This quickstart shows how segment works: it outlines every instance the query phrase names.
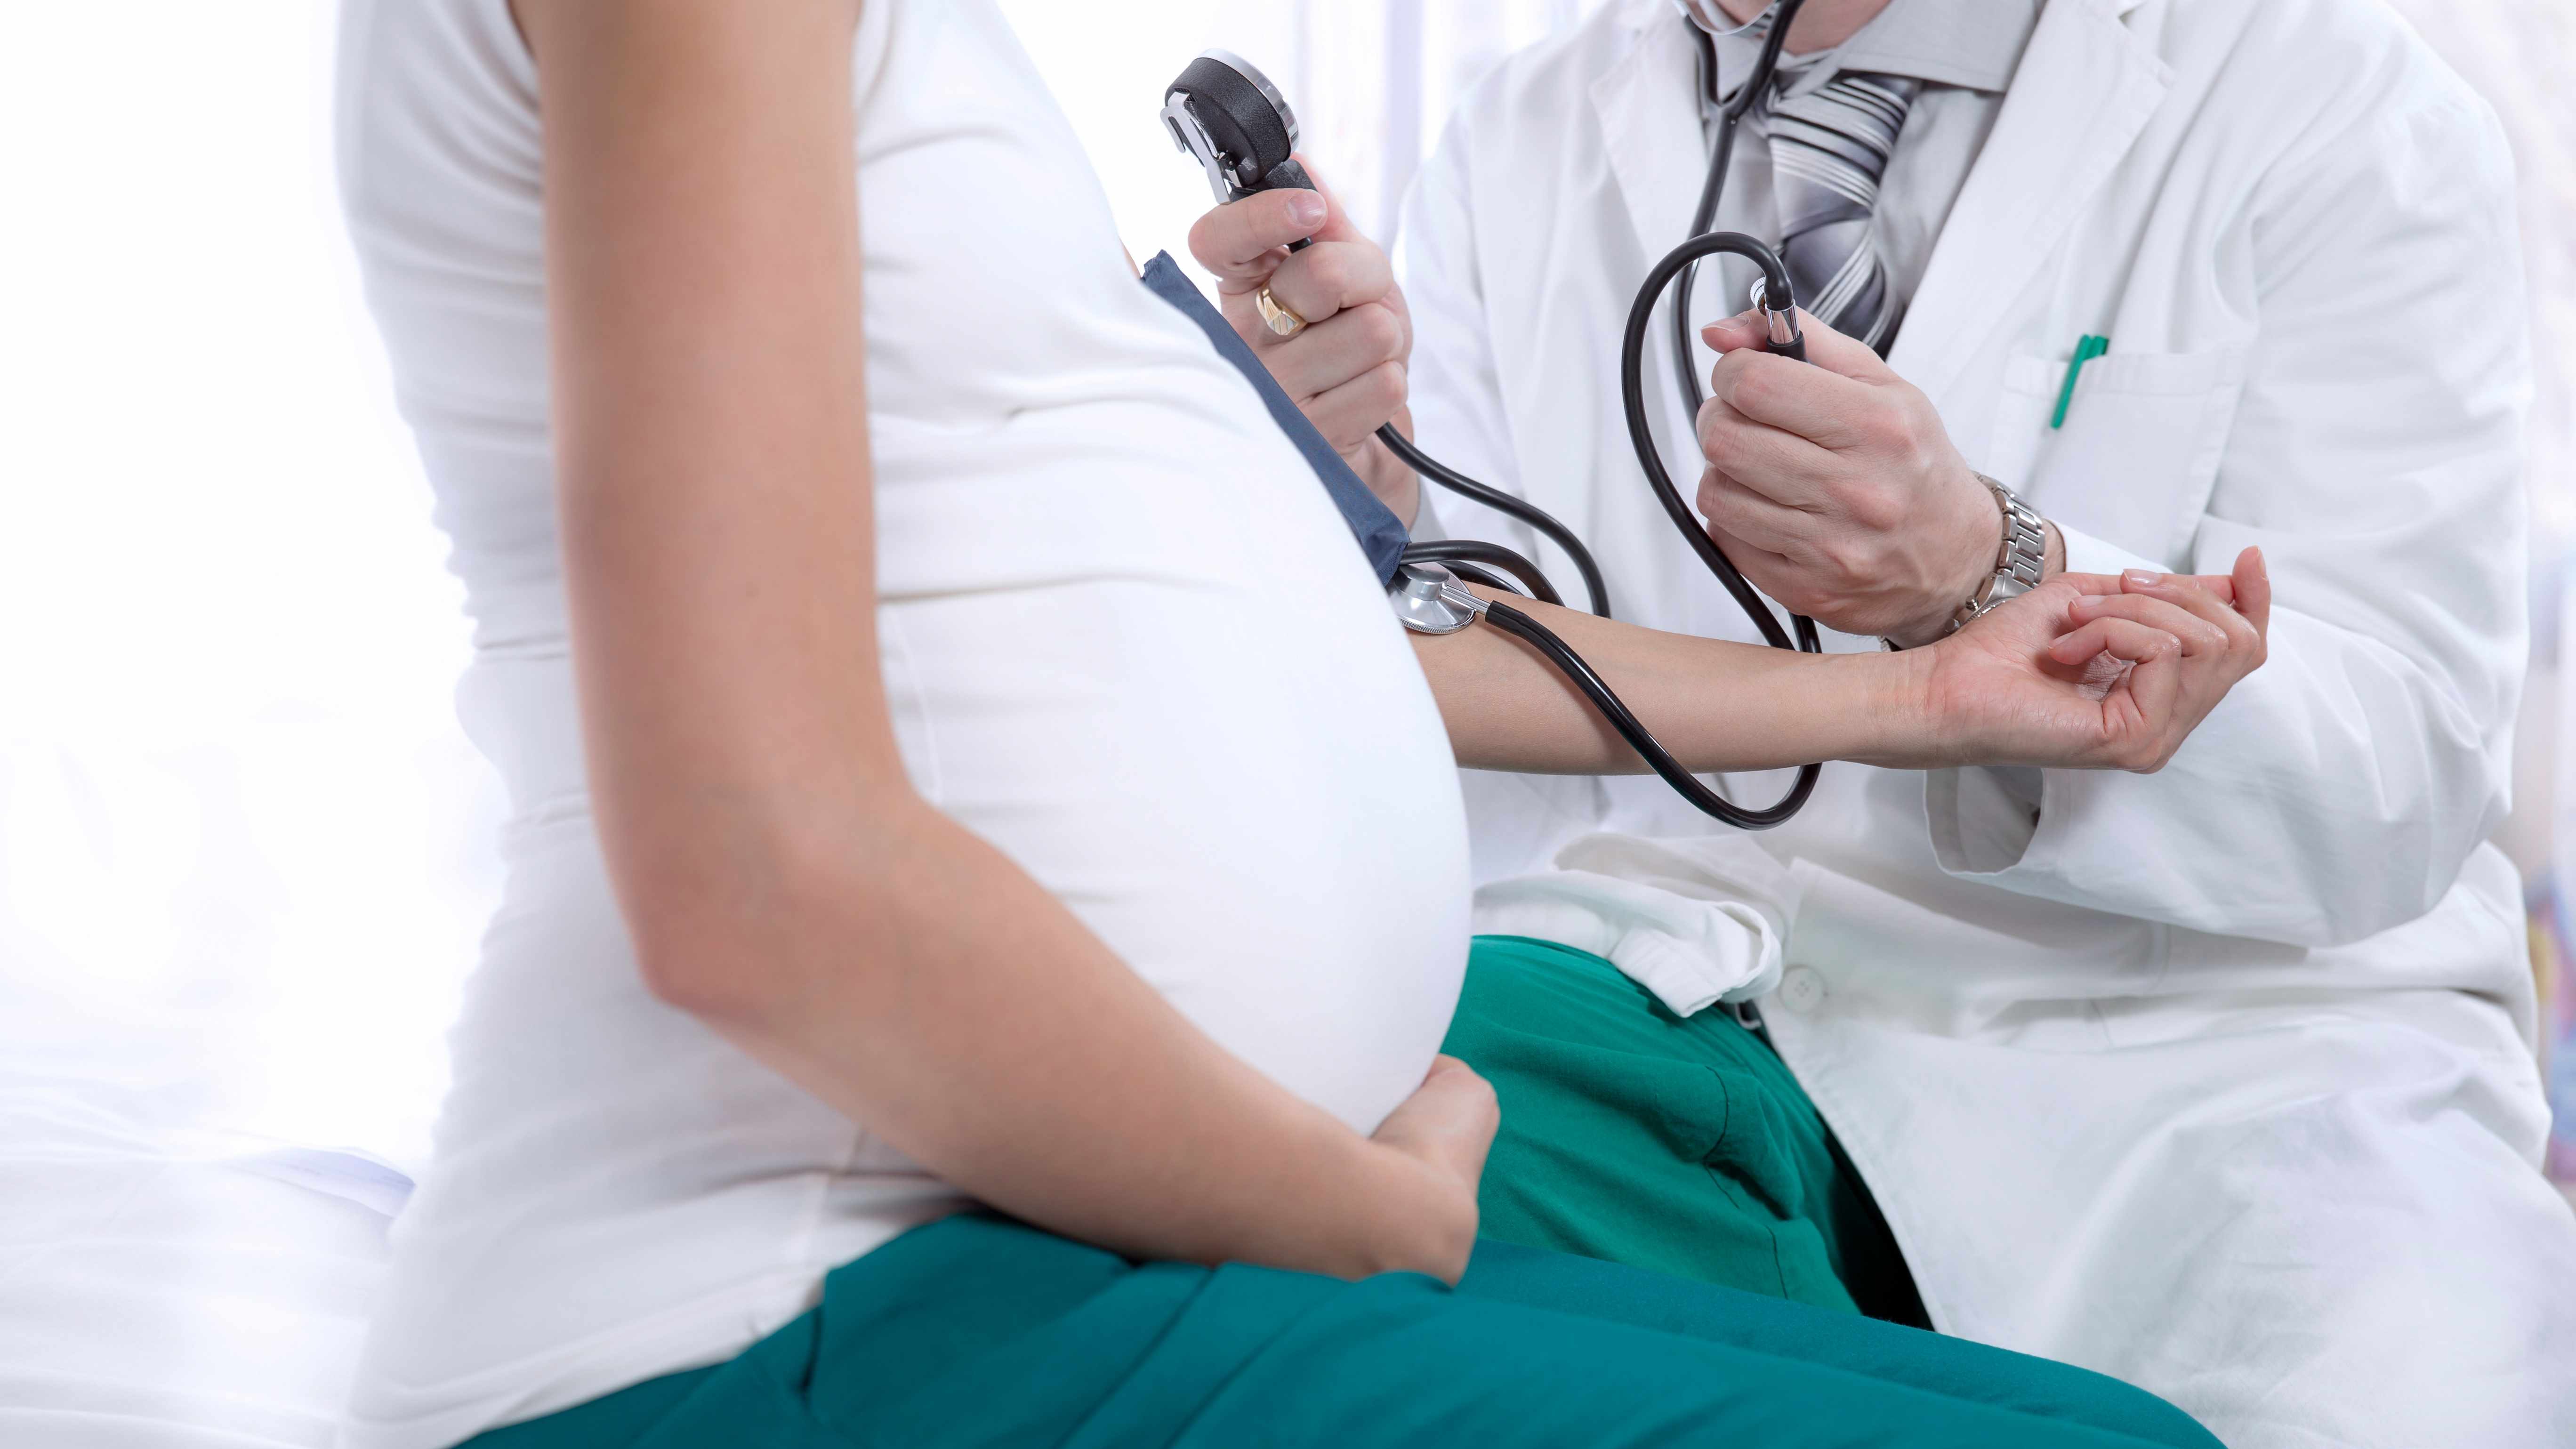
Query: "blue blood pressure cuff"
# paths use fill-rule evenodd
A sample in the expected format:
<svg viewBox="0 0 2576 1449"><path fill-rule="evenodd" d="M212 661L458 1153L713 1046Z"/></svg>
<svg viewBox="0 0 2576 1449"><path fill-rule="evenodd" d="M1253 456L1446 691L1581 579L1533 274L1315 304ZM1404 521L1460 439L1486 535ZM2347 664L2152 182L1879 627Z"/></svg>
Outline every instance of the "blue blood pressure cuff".
<svg viewBox="0 0 2576 1449"><path fill-rule="evenodd" d="M1167 251L1152 258L1142 269L1142 283L1200 326L1218 352L1250 382L1279 428L1298 449L1340 511L1381 584L1392 584L1408 540L1407 529L1359 478L1279 386L1253 352L1179 268Z"/></svg>

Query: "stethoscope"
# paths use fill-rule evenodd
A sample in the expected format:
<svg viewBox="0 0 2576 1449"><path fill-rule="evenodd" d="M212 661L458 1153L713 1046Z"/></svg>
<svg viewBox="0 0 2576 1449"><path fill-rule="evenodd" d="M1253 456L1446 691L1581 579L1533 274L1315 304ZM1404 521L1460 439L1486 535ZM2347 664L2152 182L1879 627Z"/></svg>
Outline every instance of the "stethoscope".
<svg viewBox="0 0 2576 1449"><path fill-rule="evenodd" d="M1621 378L1626 425L1641 469L1667 516L1772 647L1821 654L1814 622L1793 614L1787 627L1703 528L1668 475L1652 434L1644 384L1646 338L1665 291L1678 286L1670 327L1678 391L1687 414L1695 418L1704 400L1692 363L1689 303L1698 263L1721 253L1742 257L1761 270L1757 302L1768 327L1765 350L1805 361L1793 283L1774 249L1743 233L1709 231L1724 191L1737 125L1773 82L1784 40L1805 0L1779 0L1730 35L1770 22L1751 76L1729 99L1721 94L1715 36L1684 17L1699 46L1698 73L1702 93L1718 113L1714 150L1687 239L1652 268L1637 292L1622 335ZM1739 829L1769 829L1790 820L1812 795L1821 766L1805 764L1785 797L1761 810L1735 806L1681 766L1579 655L1531 615L1463 588L1461 578L1561 605L1562 598L1535 564L1513 550L1486 541L1444 540L1407 546L1389 593L1404 627L1422 633L1453 633L1483 620L1531 644L1569 679L1664 781L1696 808ZM1292 154L1298 126L1285 97L1258 69L1225 51L1210 51L1193 60L1168 89L1162 115L1178 146L1201 161L1220 204L1270 189L1316 189ZM1526 524L1564 550L1583 582L1592 614L1611 618L1604 578L1579 536L1545 511L1446 466L1423 452L1389 423L1375 435L1391 453L1426 479Z"/></svg>

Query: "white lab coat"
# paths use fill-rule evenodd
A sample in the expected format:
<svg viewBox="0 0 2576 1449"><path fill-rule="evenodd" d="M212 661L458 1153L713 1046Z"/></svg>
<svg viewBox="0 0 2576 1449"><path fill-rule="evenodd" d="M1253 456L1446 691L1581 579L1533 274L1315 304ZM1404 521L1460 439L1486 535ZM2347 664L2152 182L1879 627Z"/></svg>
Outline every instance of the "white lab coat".
<svg viewBox="0 0 2576 1449"><path fill-rule="evenodd" d="M1779 1045L1874 1188L1943 1330L2102 1369L2168 1395L2234 1445L2576 1446L2576 1219L2535 1170L2545 1125L2516 873L2486 839L2502 817L2526 644L2520 442L2527 364L2508 154L2489 110L2372 0L2051 0L1904 323L1891 365L1930 395L1965 454L2063 526L2075 569L2226 568L2244 545L2263 545L2278 589L2270 655L2157 776L2046 771L2036 827L1993 772L1830 767L1804 815L1747 851L1653 782L1470 776L1481 879L1525 875L1588 831L1664 838L1646 872L1673 884L1676 838L1785 927L1785 973L1764 1004ZM1621 618L1710 636L1753 637L1660 514L1629 452L1616 375L1621 326L1646 268L1684 235L1703 166L1689 42L1668 0L1616 0L1579 29L1510 59L1463 103L1404 213L1398 266L1417 326L1412 378L1417 437L1437 456L1566 518L1597 550ZM1489 927L1542 929L1662 973L1724 926L1686 886L1661 915L1636 901L1629 889L1586 923L1581 886L1491 888ZM1647 360L1668 466L1687 491L1701 468L1661 350ZM1505 519L1438 494L1436 529L1514 543L1570 582L1563 558ZM2108 335L2060 431L2047 425L2068 358L2082 333ZM1591 842L1567 863L1609 877L1642 854ZM1716 966L1710 992L1749 981L1739 958ZM1736 781L1740 800L1777 795L1774 777ZM1702 291L1708 317L1742 305Z"/></svg>

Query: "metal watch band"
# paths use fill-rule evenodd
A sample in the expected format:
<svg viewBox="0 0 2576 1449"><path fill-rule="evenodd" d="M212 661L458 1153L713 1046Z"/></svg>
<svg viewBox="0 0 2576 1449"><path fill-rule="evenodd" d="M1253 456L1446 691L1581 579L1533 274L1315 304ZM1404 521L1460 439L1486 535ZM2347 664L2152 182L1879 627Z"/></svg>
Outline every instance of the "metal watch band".
<svg viewBox="0 0 2576 1449"><path fill-rule="evenodd" d="M2001 512L2001 532L1995 568L1973 597L1963 602L1954 612L1947 632L1953 633L2005 601L2036 588L2045 579L2046 522L2001 482L1981 473L1974 475L1992 492ZM1904 647L1882 638L1883 648L1893 651Z"/></svg>
<svg viewBox="0 0 2576 1449"><path fill-rule="evenodd" d="M2046 527L2043 519L2006 486L1986 474L1976 475L1995 497L2001 512L2001 535L1995 569L1975 597L1963 603L1952 618L1952 633L2003 602L2036 588L2045 578Z"/></svg>

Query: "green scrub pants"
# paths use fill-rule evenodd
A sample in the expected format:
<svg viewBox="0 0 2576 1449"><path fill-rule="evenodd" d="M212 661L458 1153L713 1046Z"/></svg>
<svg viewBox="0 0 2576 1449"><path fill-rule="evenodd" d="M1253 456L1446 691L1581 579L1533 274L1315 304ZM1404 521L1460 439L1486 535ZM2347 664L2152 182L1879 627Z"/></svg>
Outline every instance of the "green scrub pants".
<svg viewBox="0 0 2576 1449"><path fill-rule="evenodd" d="M1554 942L1489 936L1476 939L1460 1004L1443 1050L1465 1061L1495 1085L1502 1121L1480 1189L1483 1236L1597 1258L1921 1327L1929 1326L1904 1260L1867 1189L1843 1157L1813 1103L1767 1043L1720 1008L1679 1019L1607 960Z"/></svg>
<svg viewBox="0 0 2576 1449"><path fill-rule="evenodd" d="M1418 1274L1388 1274L1355 1283L1256 1267L1137 1263L1011 1222L970 1214L920 1228L830 1274L820 1306L726 1364L661 1377L554 1415L480 1435L470 1449L859 1449L1600 1449L1697 1445L1742 1449L2013 1449L2043 1445L2074 1449L2217 1449L2217 1442L2160 1399L2088 1372L1861 1317L1578 1257L1486 1242L1456 1291Z"/></svg>
<svg viewBox="0 0 2576 1449"><path fill-rule="evenodd" d="M2079 1369L1863 1317L1853 1307L1913 1303L1901 1259L1803 1094L1760 1040L1722 1014L1678 1022L1600 959L1545 942L1480 938L1450 1046L1495 1080L1505 1116L1482 1194L1487 1234L1456 1290L1416 1274L1387 1274L1354 1283L1256 1266L1135 1262L991 1215L959 1216L915 1230L829 1274L819 1306L729 1362L659 1378L471 1441L470 1449L1440 1449L1611 1449L1695 1445L1745 1449L2221 1448L2184 1414L2143 1391ZM1665 1272L1602 1260L1635 1256Z"/></svg>

